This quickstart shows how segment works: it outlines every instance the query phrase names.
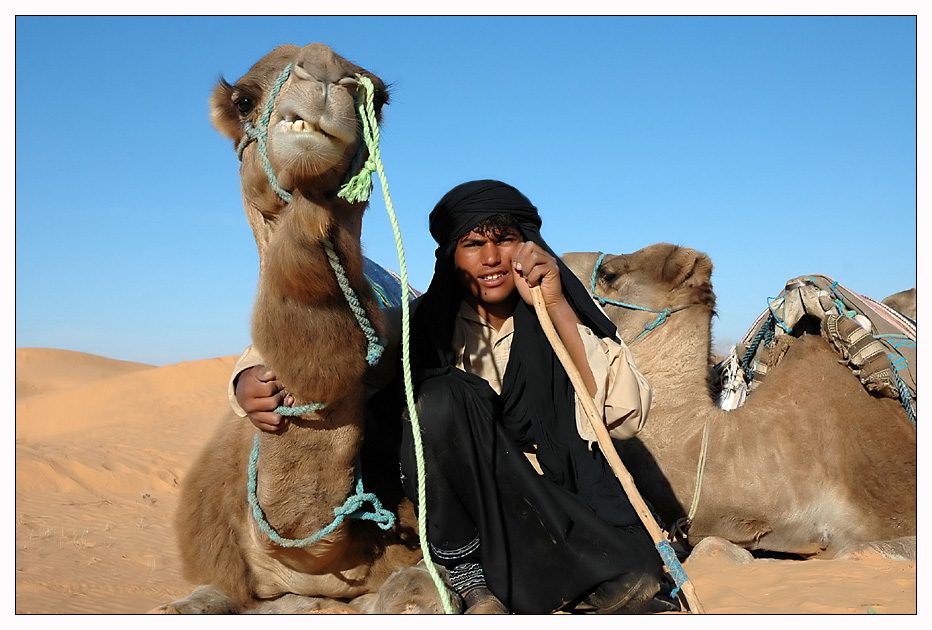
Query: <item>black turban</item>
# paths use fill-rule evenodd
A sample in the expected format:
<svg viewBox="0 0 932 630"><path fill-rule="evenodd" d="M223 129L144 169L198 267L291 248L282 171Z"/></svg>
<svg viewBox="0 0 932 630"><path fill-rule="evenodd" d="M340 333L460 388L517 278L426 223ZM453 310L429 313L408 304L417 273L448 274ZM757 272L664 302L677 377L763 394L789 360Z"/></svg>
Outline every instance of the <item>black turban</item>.
<svg viewBox="0 0 932 630"><path fill-rule="evenodd" d="M540 234L541 220L537 209L526 196L512 186L496 180L477 180L458 185L443 196L429 215L429 230L438 245L435 254L436 261L433 278L418 309L431 319L432 339L433 344L448 344L452 336L452 328L461 298L461 288L455 273L454 255L458 241L485 220L496 214L510 215L515 219L525 240L534 242L557 259L564 294L583 324L602 337L616 338L616 327L594 303L583 285L544 240Z"/></svg>

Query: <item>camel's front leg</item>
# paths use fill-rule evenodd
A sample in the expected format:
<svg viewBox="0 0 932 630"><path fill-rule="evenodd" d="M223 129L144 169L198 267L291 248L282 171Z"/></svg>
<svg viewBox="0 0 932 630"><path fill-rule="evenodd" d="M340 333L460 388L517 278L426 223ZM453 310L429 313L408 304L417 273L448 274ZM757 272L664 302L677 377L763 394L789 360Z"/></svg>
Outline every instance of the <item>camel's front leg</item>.
<svg viewBox="0 0 932 630"><path fill-rule="evenodd" d="M201 585L184 598L158 607L148 611L148 614L231 614L240 612L232 600L222 592L210 585Z"/></svg>
<svg viewBox="0 0 932 630"><path fill-rule="evenodd" d="M359 612L369 614L443 614L444 609L440 594L423 560L416 565L400 568L394 571L376 593L370 593L353 599L349 604ZM446 569L435 564L444 580L444 586L456 613L462 610L462 600L449 584Z"/></svg>
<svg viewBox="0 0 932 630"><path fill-rule="evenodd" d="M260 601L257 606L247 611L248 614L308 614L315 613L338 614L354 614L358 612L345 603L338 600L293 594L286 594L275 599Z"/></svg>

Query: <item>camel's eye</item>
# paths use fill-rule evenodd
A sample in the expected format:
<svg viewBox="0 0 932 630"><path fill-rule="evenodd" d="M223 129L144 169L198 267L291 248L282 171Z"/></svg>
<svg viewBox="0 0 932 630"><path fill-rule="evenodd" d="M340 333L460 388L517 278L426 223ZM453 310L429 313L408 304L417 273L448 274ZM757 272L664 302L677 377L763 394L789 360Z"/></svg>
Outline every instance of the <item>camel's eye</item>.
<svg viewBox="0 0 932 630"><path fill-rule="evenodd" d="M612 285L618 279L618 275L614 273L604 273L602 277L603 282L608 285Z"/></svg>
<svg viewBox="0 0 932 630"><path fill-rule="evenodd" d="M236 108L240 115L247 116L254 108L254 104L251 98L247 96L242 97L238 98L233 102Z"/></svg>

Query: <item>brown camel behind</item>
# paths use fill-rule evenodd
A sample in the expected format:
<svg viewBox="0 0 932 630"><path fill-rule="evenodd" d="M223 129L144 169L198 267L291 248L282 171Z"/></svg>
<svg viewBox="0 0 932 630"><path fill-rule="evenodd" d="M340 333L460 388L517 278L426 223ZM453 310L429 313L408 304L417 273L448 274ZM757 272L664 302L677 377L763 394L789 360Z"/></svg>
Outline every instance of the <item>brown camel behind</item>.
<svg viewBox="0 0 932 630"><path fill-rule="evenodd" d="M605 298L655 309L689 306L670 315L665 323L633 342L658 315L607 304L605 308L655 391L647 426L636 438L618 443L620 453L642 493L669 526L686 515L694 496L704 426L709 423L708 451L697 510L688 531L691 544L714 535L748 548L807 555L846 552L863 545L905 537L905 546L914 554L917 523L916 431L897 400L869 395L826 340L809 334L793 339L784 357L740 409L725 412L714 403L709 386L711 323L715 301L711 281L712 263L706 254L668 244L656 244L629 255L607 256L596 274L596 292ZM597 257L596 253L571 253L562 258L588 287Z"/></svg>
<svg viewBox="0 0 932 630"><path fill-rule="evenodd" d="M413 507L402 495L396 464L380 465L378 457L363 457L362 477L366 492L373 490L398 519L387 532L371 521L348 518L314 545L293 547L262 530L247 501L247 467L256 437L258 446L256 497L270 528L284 539L307 539L330 526L336 511L353 492L364 437L363 376L369 344L328 261L327 246L331 246L376 335L383 329L378 303L364 276L360 237L364 203L350 204L336 195L349 173L362 141L353 100L362 74L374 83L377 110L389 99L383 81L318 43L299 48L288 44L274 49L233 86L221 80L211 99L212 123L241 149L242 200L259 249L260 275L252 326L253 342L298 406L326 402L324 409L300 414L279 434L257 432L248 421L231 415L184 478L176 526L185 577L201 585L188 597L162 607L158 612L302 612L323 609L353 610L345 603L360 596L359 609L383 612L442 612L440 596L423 567L413 567L421 559ZM277 192L262 160L263 151L282 192ZM262 119L267 101L272 104L265 141ZM242 147L243 137L255 127L259 136ZM377 436L370 434L371 452L378 451ZM388 580L393 592L378 593Z"/></svg>
<svg viewBox="0 0 932 630"><path fill-rule="evenodd" d="M915 287L895 293L883 299L882 303L887 305L913 320L917 320L917 291Z"/></svg>

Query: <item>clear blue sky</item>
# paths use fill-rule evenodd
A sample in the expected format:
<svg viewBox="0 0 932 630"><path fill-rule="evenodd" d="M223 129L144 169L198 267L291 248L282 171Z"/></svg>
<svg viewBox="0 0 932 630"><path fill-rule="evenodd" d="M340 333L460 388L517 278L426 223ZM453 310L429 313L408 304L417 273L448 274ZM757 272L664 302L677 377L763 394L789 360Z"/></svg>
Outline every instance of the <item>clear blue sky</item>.
<svg viewBox="0 0 932 630"><path fill-rule="evenodd" d="M427 232L427 213L450 187L475 178L499 178L520 188L542 211L544 235L557 252L588 250L624 253L661 241L693 247L712 256L719 315L713 325L718 348L736 342L791 276L821 272L877 300L917 284L917 126L916 19L909 17L484 17L462 18L374 17L20 17L16 19L15 176L16 347L58 347L128 360L162 364L237 354L249 343L249 318L257 280L256 248L242 208L235 151L207 121L207 98L220 74L233 82L276 44L322 42L394 85L382 132L382 151L413 286L424 290L432 272L434 244ZM383 204L376 194L363 232L366 254L388 268L398 269L395 247Z"/></svg>

